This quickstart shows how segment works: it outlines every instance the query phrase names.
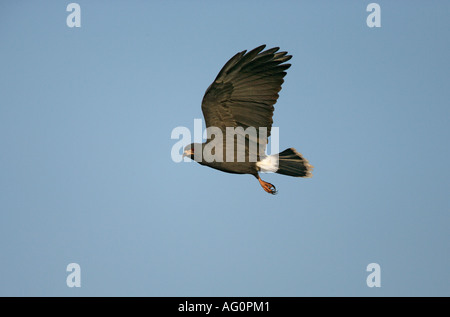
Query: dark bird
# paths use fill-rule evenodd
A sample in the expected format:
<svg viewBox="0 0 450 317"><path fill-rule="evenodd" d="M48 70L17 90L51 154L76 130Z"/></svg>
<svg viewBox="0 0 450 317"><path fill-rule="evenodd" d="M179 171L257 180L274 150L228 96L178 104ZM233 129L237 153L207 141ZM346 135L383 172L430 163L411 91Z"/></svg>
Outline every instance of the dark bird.
<svg viewBox="0 0 450 317"><path fill-rule="evenodd" d="M207 141L203 143L193 143L185 147L183 156L187 156L199 163L225 172L239 174L250 174L256 177L264 190L272 195L277 193L276 186L260 179L259 172L271 172L296 177L311 178L313 166L299 153L293 148L289 148L275 155L266 155L265 152L273 121L274 104L277 102L286 71L292 65L285 63L293 57L285 52L278 52L278 47L263 51L266 45L262 45L248 52L245 50L236 54L224 65L214 81L206 91L202 101L202 110L207 129Z"/></svg>

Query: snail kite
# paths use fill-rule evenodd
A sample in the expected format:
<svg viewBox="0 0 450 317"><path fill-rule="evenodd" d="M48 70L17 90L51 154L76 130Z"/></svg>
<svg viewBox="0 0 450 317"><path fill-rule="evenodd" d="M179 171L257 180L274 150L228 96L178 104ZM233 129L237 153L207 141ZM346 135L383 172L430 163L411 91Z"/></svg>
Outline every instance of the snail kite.
<svg viewBox="0 0 450 317"><path fill-rule="evenodd" d="M248 52L245 50L236 54L224 65L214 81L206 91L202 103L202 109L207 129L207 139L205 143L193 143L185 147L183 155L189 157L200 164L229 173L244 174L250 174L256 177L264 190L272 195L277 193L276 186L260 179L259 172L273 172L289 176L310 178L313 167L305 158L292 147L274 155L266 155L265 150L271 130L274 107L279 95L286 71L292 65L285 63L293 57L285 52L278 52L278 47L264 50L265 44Z"/></svg>

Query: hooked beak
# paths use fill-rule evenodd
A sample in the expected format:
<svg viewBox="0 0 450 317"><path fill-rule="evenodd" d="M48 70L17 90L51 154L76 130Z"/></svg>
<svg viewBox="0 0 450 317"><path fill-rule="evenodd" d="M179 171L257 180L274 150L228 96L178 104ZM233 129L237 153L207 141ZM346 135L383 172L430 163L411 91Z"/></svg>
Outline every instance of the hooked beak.
<svg viewBox="0 0 450 317"><path fill-rule="evenodd" d="M182 154L182 158L186 157L190 157L193 153L194 152L190 149L183 152L185 153Z"/></svg>

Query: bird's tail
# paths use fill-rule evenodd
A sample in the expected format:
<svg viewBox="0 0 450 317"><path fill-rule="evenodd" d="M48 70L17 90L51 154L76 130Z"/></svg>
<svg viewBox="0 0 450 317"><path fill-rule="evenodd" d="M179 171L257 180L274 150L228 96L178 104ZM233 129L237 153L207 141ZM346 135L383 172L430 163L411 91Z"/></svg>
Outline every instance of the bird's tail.
<svg viewBox="0 0 450 317"><path fill-rule="evenodd" d="M296 177L301 177L308 178L312 177L312 171L314 167L299 153L293 148L289 148L278 154L266 156L263 160L257 162L257 165L262 172L274 172L280 174Z"/></svg>
<svg viewBox="0 0 450 317"><path fill-rule="evenodd" d="M312 177L312 171L314 167L310 165L307 159L306 159L299 153L293 148L289 148L278 154L278 168L276 173L296 177L301 177L308 178Z"/></svg>

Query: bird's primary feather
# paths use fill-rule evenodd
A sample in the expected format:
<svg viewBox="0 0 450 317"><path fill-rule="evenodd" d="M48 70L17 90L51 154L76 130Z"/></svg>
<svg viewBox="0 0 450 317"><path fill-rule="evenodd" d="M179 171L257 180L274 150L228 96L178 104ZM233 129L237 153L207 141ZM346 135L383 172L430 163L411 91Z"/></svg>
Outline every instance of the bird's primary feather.
<svg viewBox="0 0 450 317"><path fill-rule="evenodd" d="M267 134L258 136L256 140L247 140L251 142L258 142L258 149L264 149L271 132L272 120L274 109L273 105L277 102L286 71L291 64L283 64L292 57L285 52L278 52L278 47L273 48L263 51L266 45L262 45L248 52L243 51L235 55L226 63L205 93L202 103L202 110L207 127L217 127L225 133L227 127L240 127L244 128L253 127L259 132L259 128L266 128Z"/></svg>

